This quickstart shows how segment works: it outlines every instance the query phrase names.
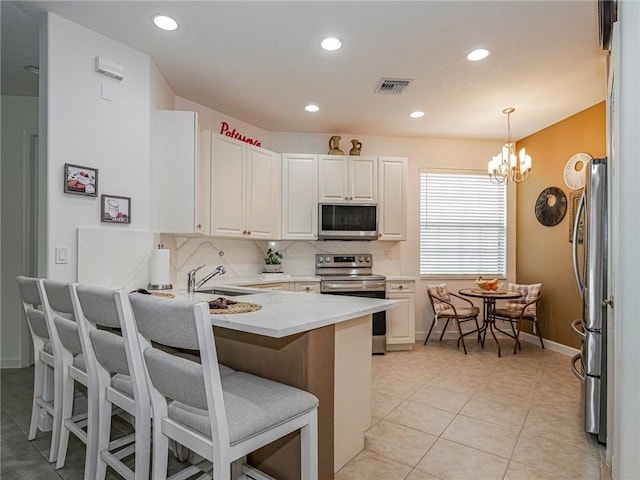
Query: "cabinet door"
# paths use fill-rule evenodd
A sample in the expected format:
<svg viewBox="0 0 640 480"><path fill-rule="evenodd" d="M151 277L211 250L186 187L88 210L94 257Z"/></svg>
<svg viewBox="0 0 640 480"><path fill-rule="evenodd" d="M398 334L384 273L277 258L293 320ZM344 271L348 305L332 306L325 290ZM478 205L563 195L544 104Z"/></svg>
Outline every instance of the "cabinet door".
<svg viewBox="0 0 640 480"><path fill-rule="evenodd" d="M389 294L386 298L397 300L401 300L401 305L386 311L387 335L387 345L402 345L409 349L413 348L415 340L415 297L413 293L407 294Z"/></svg>
<svg viewBox="0 0 640 480"><path fill-rule="evenodd" d="M210 186L211 170L211 150L212 132L199 126L198 146L197 173L197 189L196 216L196 231L204 235L211 235L210 223L211 213L211 190Z"/></svg>
<svg viewBox="0 0 640 480"><path fill-rule="evenodd" d="M199 188L208 189L208 179L202 179L206 184L198 185L197 174L198 138L198 121L196 112L160 110L156 112L155 131L155 158L153 166L154 191L157 231L164 233L197 233L196 201Z"/></svg>
<svg viewBox="0 0 640 480"><path fill-rule="evenodd" d="M245 237L245 220L244 216L246 195L245 190L245 145L241 142L219 135L212 135L211 190L211 232L213 236L240 237Z"/></svg>
<svg viewBox="0 0 640 480"><path fill-rule="evenodd" d="M318 156L309 154L282 154L282 239L301 240L317 240L318 218Z"/></svg>
<svg viewBox="0 0 640 480"><path fill-rule="evenodd" d="M319 201L322 203L346 203L349 199L349 159L347 156L335 155L327 155L325 156L319 156Z"/></svg>
<svg viewBox="0 0 640 480"><path fill-rule="evenodd" d="M395 157L380 157L378 173L379 175L379 226L380 240L406 240L406 193L407 171L407 159Z"/></svg>
<svg viewBox="0 0 640 480"><path fill-rule="evenodd" d="M349 201L356 203L377 203L377 198L378 178L377 157L356 157L349 157Z"/></svg>
<svg viewBox="0 0 640 480"><path fill-rule="evenodd" d="M246 235L251 238L278 239L280 235L281 158L279 154L258 147L250 146L247 148L246 163L246 204L245 219Z"/></svg>

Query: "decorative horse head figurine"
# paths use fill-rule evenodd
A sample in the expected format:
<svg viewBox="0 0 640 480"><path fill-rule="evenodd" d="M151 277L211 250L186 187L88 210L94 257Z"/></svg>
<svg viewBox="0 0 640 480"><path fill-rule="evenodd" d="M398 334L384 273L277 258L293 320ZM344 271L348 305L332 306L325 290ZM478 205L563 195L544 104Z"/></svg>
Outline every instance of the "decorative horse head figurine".
<svg viewBox="0 0 640 480"><path fill-rule="evenodd" d="M342 137L338 136L332 136L329 140L329 150L328 154L333 155L344 155L344 153L339 147L339 143Z"/></svg>

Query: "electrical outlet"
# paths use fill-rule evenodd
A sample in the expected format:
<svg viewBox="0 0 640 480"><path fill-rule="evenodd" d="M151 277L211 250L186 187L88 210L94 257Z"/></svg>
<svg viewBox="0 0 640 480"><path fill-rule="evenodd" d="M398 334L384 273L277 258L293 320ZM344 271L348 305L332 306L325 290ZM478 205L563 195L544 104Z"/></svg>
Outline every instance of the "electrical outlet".
<svg viewBox="0 0 640 480"><path fill-rule="evenodd" d="M393 260L391 250L387 250L389 249L385 250L384 249L383 255L384 253L384 260Z"/></svg>

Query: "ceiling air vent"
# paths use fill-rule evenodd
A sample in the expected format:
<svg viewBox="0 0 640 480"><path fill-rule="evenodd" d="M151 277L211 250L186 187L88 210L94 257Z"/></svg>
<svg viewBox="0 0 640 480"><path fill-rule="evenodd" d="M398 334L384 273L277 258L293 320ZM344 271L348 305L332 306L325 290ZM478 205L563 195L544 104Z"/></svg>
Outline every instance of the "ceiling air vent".
<svg viewBox="0 0 640 480"><path fill-rule="evenodd" d="M396 79L382 78L375 90L375 93L382 94L386 94L397 95L401 94L406 87L410 84L412 80L406 79Z"/></svg>

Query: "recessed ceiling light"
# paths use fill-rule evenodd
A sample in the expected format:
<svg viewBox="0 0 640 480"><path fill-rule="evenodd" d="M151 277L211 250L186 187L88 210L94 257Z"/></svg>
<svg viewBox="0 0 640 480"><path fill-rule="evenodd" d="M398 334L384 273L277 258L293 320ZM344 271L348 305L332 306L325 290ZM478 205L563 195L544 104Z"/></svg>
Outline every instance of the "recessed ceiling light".
<svg viewBox="0 0 640 480"><path fill-rule="evenodd" d="M489 50L483 48L479 48L472 51L467 55L467 59L470 61L477 61L482 60L489 56L490 52Z"/></svg>
<svg viewBox="0 0 640 480"><path fill-rule="evenodd" d="M422 111L415 111L411 113L408 115L412 118L420 118L424 116L426 114Z"/></svg>
<svg viewBox="0 0 640 480"><path fill-rule="evenodd" d="M324 39L321 43L321 47L326 50L329 51L334 51L340 49L342 45L341 41L338 39L333 37L329 37Z"/></svg>
<svg viewBox="0 0 640 480"><path fill-rule="evenodd" d="M307 112L316 112L320 110L319 106L312 104L310 104L304 107Z"/></svg>
<svg viewBox="0 0 640 480"><path fill-rule="evenodd" d="M154 15L153 20L154 24L159 28L163 30L170 31L176 30L178 26L176 21L170 17L162 15Z"/></svg>
<svg viewBox="0 0 640 480"><path fill-rule="evenodd" d="M39 68L38 66L30 65L23 65L23 68L28 72L34 75L39 75Z"/></svg>

